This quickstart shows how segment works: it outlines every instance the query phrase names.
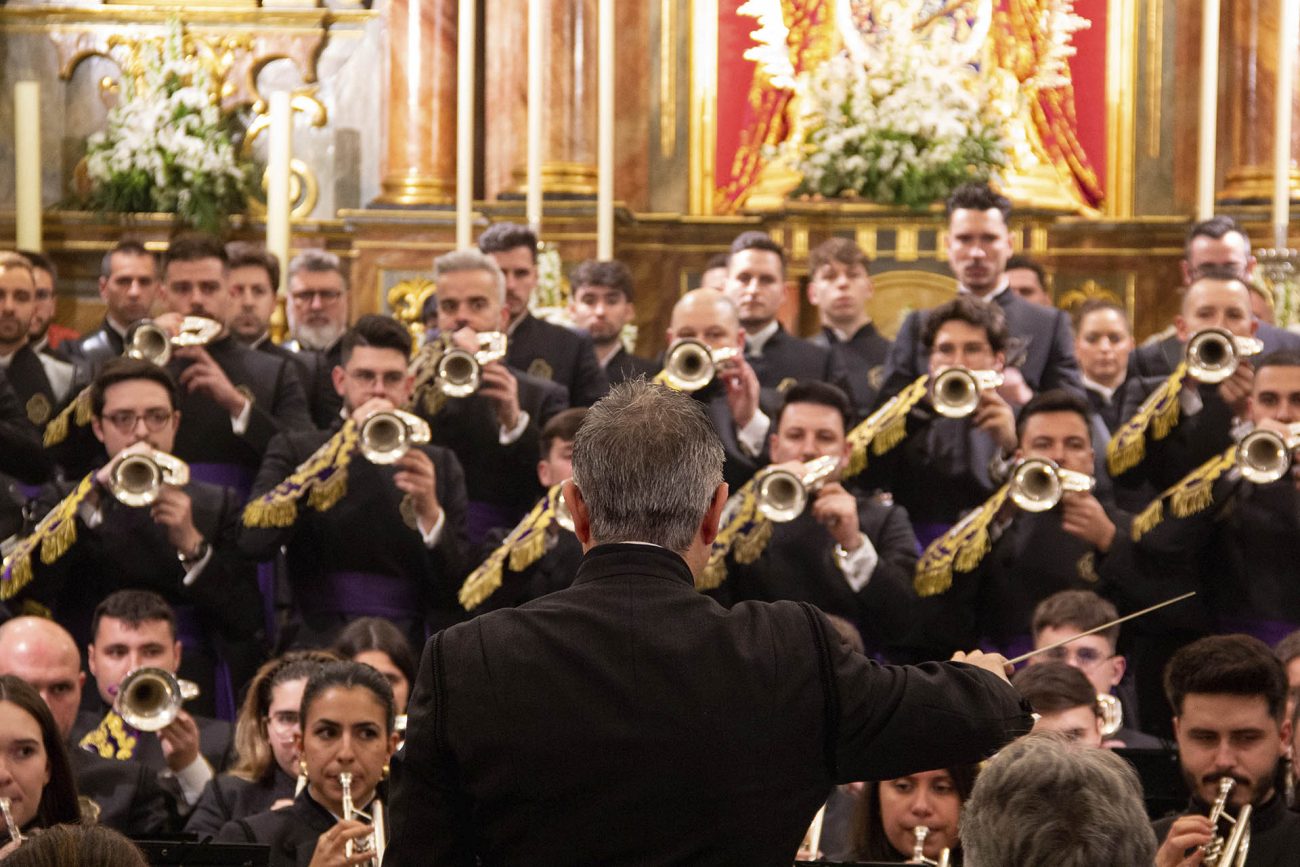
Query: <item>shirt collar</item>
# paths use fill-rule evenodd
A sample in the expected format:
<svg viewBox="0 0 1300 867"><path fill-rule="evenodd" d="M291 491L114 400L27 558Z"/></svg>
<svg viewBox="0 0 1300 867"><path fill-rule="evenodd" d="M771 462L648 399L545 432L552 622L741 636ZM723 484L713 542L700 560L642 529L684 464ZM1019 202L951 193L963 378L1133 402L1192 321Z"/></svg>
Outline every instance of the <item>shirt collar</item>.
<svg viewBox="0 0 1300 867"><path fill-rule="evenodd" d="M1097 392L1105 398L1107 404L1112 403L1115 394L1119 386L1112 388L1103 385L1091 379L1087 375L1080 373L1081 379L1085 387L1090 390Z"/></svg>
<svg viewBox="0 0 1300 867"><path fill-rule="evenodd" d="M1004 275L996 288L986 295L982 296L982 300L992 302L1009 289L1009 279ZM958 289L959 294L969 294L974 295L973 292L963 285L959 284Z"/></svg>
<svg viewBox="0 0 1300 867"><path fill-rule="evenodd" d="M751 334L747 333L745 339L746 353L756 356L761 356L765 345L780 327L779 321L775 319L756 332Z"/></svg>

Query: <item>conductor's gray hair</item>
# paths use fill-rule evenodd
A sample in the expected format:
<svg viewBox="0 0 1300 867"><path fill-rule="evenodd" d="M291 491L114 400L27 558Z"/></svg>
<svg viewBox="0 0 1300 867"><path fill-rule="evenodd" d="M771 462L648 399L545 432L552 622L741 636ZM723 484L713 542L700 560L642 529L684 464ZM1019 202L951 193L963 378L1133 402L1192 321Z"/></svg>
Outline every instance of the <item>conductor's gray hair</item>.
<svg viewBox="0 0 1300 867"><path fill-rule="evenodd" d="M687 395L639 379L617 385L588 411L574 441L572 460L573 479L589 508L592 537L598 543L633 541L654 543L681 554L689 548L722 478L724 452L717 436L700 403Z"/></svg>
<svg viewBox="0 0 1300 867"><path fill-rule="evenodd" d="M288 277L291 278L301 272L321 273L332 272L339 274L345 290L348 284L347 277L340 259L337 255L326 250L315 248L310 248L303 251L291 259L288 268Z"/></svg>
<svg viewBox="0 0 1300 867"><path fill-rule="evenodd" d="M434 263L435 284L446 274L470 271L483 271L491 276L498 290L499 302L504 304L506 287L505 276L493 257L474 248L468 248L450 252L437 258Z"/></svg>
<svg viewBox="0 0 1300 867"><path fill-rule="evenodd" d="M1073 748L1061 735L1042 733L1025 736L1005 748L984 767L963 810L960 835L966 867L1022 867L1051 864L1055 867L1151 867L1158 846L1144 807L1140 781L1130 765L1108 750Z"/></svg>

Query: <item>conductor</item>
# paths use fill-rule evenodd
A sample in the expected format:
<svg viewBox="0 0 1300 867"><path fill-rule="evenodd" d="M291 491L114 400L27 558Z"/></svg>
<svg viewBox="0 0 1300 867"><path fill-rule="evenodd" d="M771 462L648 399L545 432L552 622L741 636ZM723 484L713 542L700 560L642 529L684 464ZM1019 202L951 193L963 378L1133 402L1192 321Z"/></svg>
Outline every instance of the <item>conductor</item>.
<svg viewBox="0 0 1300 867"><path fill-rule="evenodd" d="M924 770L980 761L1032 725L1027 708L1005 679L1003 657L977 652L915 667L880 666L848 649L819 610L800 602L741 602L729 610L695 591L692 581L707 561L727 496L721 446L702 408L690 397L638 380L620 384L590 409L574 441L573 479L563 489L585 556L572 586L515 608L495 611L435 634L425 649L409 711L407 742L393 763L392 838L384 865L603 864L659 863L789 865L814 814L837 782L894 778Z"/></svg>

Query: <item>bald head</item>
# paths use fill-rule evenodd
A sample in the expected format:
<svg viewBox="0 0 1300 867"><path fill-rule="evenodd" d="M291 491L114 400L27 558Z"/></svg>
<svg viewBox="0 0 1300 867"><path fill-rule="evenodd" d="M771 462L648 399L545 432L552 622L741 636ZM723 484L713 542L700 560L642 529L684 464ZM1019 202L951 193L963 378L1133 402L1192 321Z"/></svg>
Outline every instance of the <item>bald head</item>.
<svg viewBox="0 0 1300 867"><path fill-rule="evenodd" d="M739 317L734 304L721 292L709 289L695 289L683 295L674 306L668 336L669 342L685 338L701 340L713 348L736 347L741 345L741 333Z"/></svg>
<svg viewBox="0 0 1300 867"><path fill-rule="evenodd" d="M0 673L17 676L37 689L50 708L63 737L67 738L75 722L85 676L80 667L80 655L73 637L63 628L51 620L35 617L19 617L0 625Z"/></svg>

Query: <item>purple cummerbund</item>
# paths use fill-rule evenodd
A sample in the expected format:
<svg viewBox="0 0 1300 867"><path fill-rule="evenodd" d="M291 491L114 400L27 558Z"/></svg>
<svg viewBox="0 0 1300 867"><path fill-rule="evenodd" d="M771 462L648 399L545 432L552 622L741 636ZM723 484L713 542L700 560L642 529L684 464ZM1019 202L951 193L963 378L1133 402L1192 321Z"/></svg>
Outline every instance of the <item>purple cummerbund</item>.
<svg viewBox="0 0 1300 867"><path fill-rule="evenodd" d="M1272 620L1244 618L1224 618L1219 621L1219 631L1225 633L1240 633L1250 635L1259 639L1271 648L1276 646L1285 637L1300 628L1298 624Z"/></svg>
<svg viewBox="0 0 1300 867"><path fill-rule="evenodd" d="M422 617L418 589L410 579L372 573L350 572L336 572L322 576L316 592L305 595L300 604L304 612L341 614L349 617L374 616L390 619L418 619Z"/></svg>

